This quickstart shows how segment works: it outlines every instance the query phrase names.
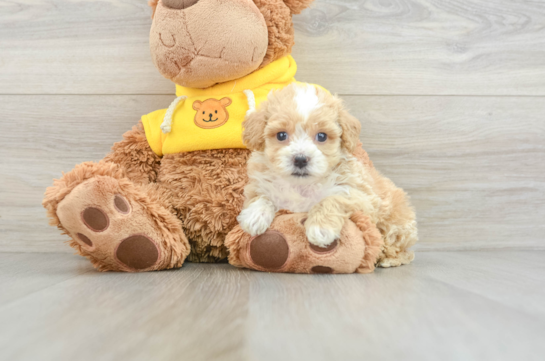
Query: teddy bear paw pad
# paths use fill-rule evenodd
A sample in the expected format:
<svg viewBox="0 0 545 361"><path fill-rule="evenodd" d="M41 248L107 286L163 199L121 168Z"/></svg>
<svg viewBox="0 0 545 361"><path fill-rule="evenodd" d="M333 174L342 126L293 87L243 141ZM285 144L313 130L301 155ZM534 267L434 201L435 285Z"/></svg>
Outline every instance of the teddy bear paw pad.
<svg viewBox="0 0 545 361"><path fill-rule="evenodd" d="M119 194L115 196L114 201L114 205L117 211L123 214L128 214L130 211L130 206L129 204L124 197Z"/></svg>
<svg viewBox="0 0 545 361"><path fill-rule="evenodd" d="M94 246L93 245L92 241L86 236L80 233L77 233L77 237L85 244L90 247Z"/></svg>
<svg viewBox="0 0 545 361"><path fill-rule="evenodd" d="M322 254L333 252L335 251L339 243L338 239L337 239L334 241L329 245L325 247L316 246L316 245L310 243L310 246L311 250L317 253Z"/></svg>
<svg viewBox="0 0 545 361"><path fill-rule="evenodd" d="M312 273L321 274L329 274L333 273L333 269L329 267L325 266L313 266L311 270Z"/></svg>
<svg viewBox="0 0 545 361"><path fill-rule="evenodd" d="M115 252L118 261L125 265L127 267L137 270L141 270L149 268L156 264L159 259L159 251L155 243L147 237L142 235L133 235L123 240L118 246Z"/></svg>
<svg viewBox="0 0 545 361"><path fill-rule="evenodd" d="M82 219L85 225L91 230L95 232L100 232L104 231L108 228L109 224L109 218L101 209L93 207L89 207L84 210L82 214Z"/></svg>
<svg viewBox="0 0 545 361"><path fill-rule="evenodd" d="M269 231L253 239L250 245L250 258L254 264L266 270L277 270L282 268L288 259L289 255L289 247L287 242L283 235L276 231Z"/></svg>

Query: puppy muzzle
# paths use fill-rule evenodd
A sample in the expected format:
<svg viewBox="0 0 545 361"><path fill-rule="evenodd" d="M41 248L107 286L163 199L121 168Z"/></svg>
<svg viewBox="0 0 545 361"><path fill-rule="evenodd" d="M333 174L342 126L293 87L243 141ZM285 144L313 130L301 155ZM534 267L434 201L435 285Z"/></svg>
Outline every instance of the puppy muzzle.
<svg viewBox="0 0 545 361"><path fill-rule="evenodd" d="M293 162L295 167L299 169L303 169L307 167L308 166L309 158L305 156L299 155L295 157Z"/></svg>

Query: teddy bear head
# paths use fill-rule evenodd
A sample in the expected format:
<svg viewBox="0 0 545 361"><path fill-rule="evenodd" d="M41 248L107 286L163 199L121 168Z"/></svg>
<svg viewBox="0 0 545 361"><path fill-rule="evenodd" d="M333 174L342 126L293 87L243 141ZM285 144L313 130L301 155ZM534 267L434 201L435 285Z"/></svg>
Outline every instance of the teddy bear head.
<svg viewBox="0 0 545 361"><path fill-rule="evenodd" d="M150 33L150 47L153 61L161 74L181 86L195 88L206 88L215 84L241 78L290 53L294 40L294 33L292 15L299 13L314 0L148 0L153 9L153 21Z"/></svg>

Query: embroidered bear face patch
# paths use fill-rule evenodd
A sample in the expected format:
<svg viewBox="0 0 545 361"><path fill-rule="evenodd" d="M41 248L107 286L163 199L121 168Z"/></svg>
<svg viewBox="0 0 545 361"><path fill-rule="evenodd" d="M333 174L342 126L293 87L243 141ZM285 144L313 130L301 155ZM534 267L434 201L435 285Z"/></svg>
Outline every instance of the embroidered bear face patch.
<svg viewBox="0 0 545 361"><path fill-rule="evenodd" d="M211 129L219 127L225 124L229 118L229 114L227 108L233 101L229 98L226 97L219 100L211 98L202 102L197 100L193 104L193 109L197 111L194 121L197 126L204 129Z"/></svg>

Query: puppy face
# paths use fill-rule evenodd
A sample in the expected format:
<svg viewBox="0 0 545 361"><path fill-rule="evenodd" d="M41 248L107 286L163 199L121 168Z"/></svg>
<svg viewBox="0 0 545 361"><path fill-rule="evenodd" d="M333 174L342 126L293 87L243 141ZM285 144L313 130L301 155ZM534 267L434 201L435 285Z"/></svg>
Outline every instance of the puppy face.
<svg viewBox="0 0 545 361"><path fill-rule="evenodd" d="M292 84L284 89L271 93L267 101L262 104L259 110L248 117L244 124L244 141L250 149L263 152L270 168L274 171L297 182L313 182L328 175L332 170L347 154L353 151L358 141L360 129L360 123L343 109L341 100L331 95L324 90L305 84Z"/></svg>

